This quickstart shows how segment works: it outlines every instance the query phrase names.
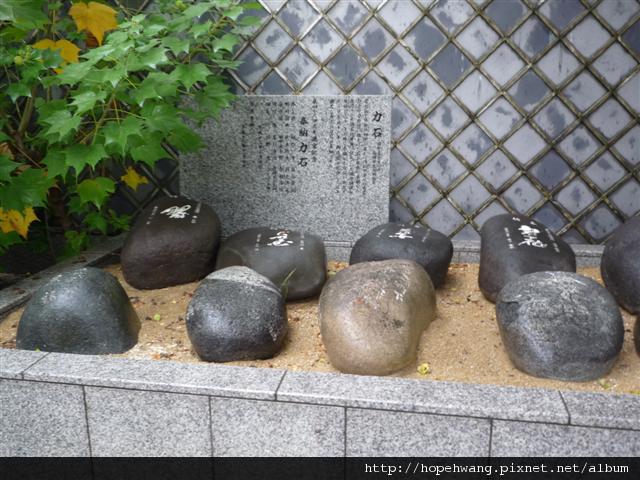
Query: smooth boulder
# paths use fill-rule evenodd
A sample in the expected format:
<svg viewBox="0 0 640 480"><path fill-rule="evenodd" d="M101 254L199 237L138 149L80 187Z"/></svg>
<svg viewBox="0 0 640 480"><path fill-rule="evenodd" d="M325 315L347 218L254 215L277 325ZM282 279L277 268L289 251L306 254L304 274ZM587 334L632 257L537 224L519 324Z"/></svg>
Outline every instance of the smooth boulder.
<svg viewBox="0 0 640 480"><path fill-rule="evenodd" d="M633 313L640 313L640 215L630 219L623 225L617 229L606 243L601 260L601 275L606 286L623 308Z"/></svg>
<svg viewBox="0 0 640 480"><path fill-rule="evenodd" d="M538 272L522 276L506 285L499 295L496 305L496 316L504 346L513 364L520 370L533 376L570 381L590 381L606 375L613 366L622 348L624 332L623 319L614 298L605 288L590 278L571 272Z"/></svg>
<svg viewBox="0 0 640 480"><path fill-rule="evenodd" d="M378 226L371 230L357 241L352 250L350 258L350 264L391 259L404 259L414 261L422 266L427 272L436 288L440 287L444 282L453 254L453 246L451 240L443 234L437 231L418 224L413 226L395 223L387 223Z"/></svg>
<svg viewBox="0 0 640 480"><path fill-rule="evenodd" d="M260 227L241 231L229 237L221 246L216 265L216 270L233 266L246 266L265 276L281 289L288 300L296 300L316 296L320 293L326 280L326 253L322 239L314 235L286 229L273 229Z"/></svg>
<svg viewBox="0 0 640 480"><path fill-rule="evenodd" d="M37 290L27 304L18 326L16 347L19 349L82 354L111 354L124 352L136 345L140 322L127 294L114 276L98 268L89 267L58 274Z"/></svg>
<svg viewBox="0 0 640 480"><path fill-rule="evenodd" d="M544 225L528 217L522 215L504 214L493 217L485 222L481 230L481 247L479 281L480 290L488 300L495 302L500 291L505 285L523 275L543 271L557 271L576 272L576 257L569 244L557 237Z"/></svg>
<svg viewBox="0 0 640 480"><path fill-rule="evenodd" d="M126 281L132 286L139 289L155 289L197 281L205 276L214 269L216 254L219 246L221 229L219 218L212 208L202 203L178 196L161 198L153 202L141 213L126 240L121 253L122 270Z"/></svg>
<svg viewBox="0 0 640 480"><path fill-rule="evenodd" d="M246 267L231 267L211 273L201 282L188 306L186 317L187 332L194 349L202 360L216 362L263 359L272 357L280 350L288 329L285 301L280 291L269 279Z"/></svg>
<svg viewBox="0 0 640 480"><path fill-rule="evenodd" d="M365 375L385 375L398 370L415 361L417 348L422 333L435 317L435 291L429 275L418 263L406 260L388 260L384 261L359 263L339 272L325 286L319 301L319 317L322 339L332 366L344 372Z"/></svg>

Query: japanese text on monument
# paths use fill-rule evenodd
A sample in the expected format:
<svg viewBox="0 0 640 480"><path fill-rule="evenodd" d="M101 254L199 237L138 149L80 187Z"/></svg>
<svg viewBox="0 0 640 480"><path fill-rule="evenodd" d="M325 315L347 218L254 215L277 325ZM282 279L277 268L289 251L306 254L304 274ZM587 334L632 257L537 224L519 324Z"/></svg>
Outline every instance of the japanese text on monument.
<svg viewBox="0 0 640 480"><path fill-rule="evenodd" d="M321 161L333 172L336 180L335 193L365 197L368 189L376 184L381 165L382 153L388 147L382 134L382 126L386 113L376 109L371 98L351 96L340 102L330 98L328 107L322 108L316 98L310 99L310 107L303 112L297 109L294 99L276 98L257 103L240 128L241 167L260 174L264 182L263 187L268 191L281 194L294 194L299 192L303 185L299 177L313 175L311 171ZM322 156L321 144L327 149ZM349 128L335 128L341 125Z"/></svg>

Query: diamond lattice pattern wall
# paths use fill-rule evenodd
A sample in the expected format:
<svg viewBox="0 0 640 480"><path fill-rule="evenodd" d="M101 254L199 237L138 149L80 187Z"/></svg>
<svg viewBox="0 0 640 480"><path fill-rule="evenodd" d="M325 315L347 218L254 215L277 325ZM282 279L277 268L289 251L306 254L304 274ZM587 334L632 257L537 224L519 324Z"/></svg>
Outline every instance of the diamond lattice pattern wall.
<svg viewBox="0 0 640 480"><path fill-rule="evenodd" d="M478 230L490 216L509 211L530 214L572 242L601 242L626 219L640 212L640 5L637 0L339 0L260 0L265 8L253 37L235 55L244 63L231 76L238 94L390 94L394 95L390 209L392 221L421 222L458 239L479 239ZM175 187L175 170L167 162L163 178L146 195Z"/></svg>

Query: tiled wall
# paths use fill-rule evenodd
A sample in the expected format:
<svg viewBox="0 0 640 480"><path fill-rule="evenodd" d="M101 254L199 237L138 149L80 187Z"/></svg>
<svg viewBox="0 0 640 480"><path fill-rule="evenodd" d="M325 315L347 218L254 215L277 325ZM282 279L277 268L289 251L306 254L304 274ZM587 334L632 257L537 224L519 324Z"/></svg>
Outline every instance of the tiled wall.
<svg viewBox="0 0 640 480"><path fill-rule="evenodd" d="M458 239L478 239L478 229L487 218L509 210L530 214L574 243L602 242L623 220L640 212L640 2L632 0L260 0L266 9L260 14L263 20L252 38L236 54L243 63L233 77L239 94L394 94L390 218L395 221L420 221Z"/></svg>

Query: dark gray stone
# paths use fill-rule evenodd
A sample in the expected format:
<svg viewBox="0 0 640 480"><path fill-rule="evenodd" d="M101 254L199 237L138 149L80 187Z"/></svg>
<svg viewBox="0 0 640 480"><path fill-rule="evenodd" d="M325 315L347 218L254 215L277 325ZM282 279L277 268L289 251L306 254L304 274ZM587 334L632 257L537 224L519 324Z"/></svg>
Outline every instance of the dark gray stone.
<svg viewBox="0 0 640 480"><path fill-rule="evenodd" d="M57 275L39 289L28 303L23 313L17 329L17 341L16 345L17 349L84 354L104 354L125 352L136 344L140 323L126 293L115 277L98 268L88 267Z"/></svg>
<svg viewBox="0 0 640 480"><path fill-rule="evenodd" d="M222 245L217 259L216 270L232 266L246 266L267 277L280 289L288 300L295 300L319 295L326 280L326 255L323 240L314 235L285 229L272 229L259 227L241 231L229 237Z"/></svg>
<svg viewBox="0 0 640 480"><path fill-rule="evenodd" d="M319 317L322 339L332 366L344 372L365 375L385 375L402 368L415 361L416 351L422 332L426 329L435 316L435 293L431 280L423 268L415 262L406 260L384 260L386 261L360 263L343 270L330 280L320 296Z"/></svg>
<svg viewBox="0 0 640 480"><path fill-rule="evenodd" d="M606 374L613 366L622 348L624 331L622 316L614 299L608 291L594 280L575 273L565 272L538 272L519 277L506 285L499 295L496 305L496 315L503 343L512 362L519 369L533 376L570 381L586 381L596 379Z"/></svg>
<svg viewBox="0 0 640 480"><path fill-rule="evenodd" d="M481 242L479 286L485 297L495 303L500 290L511 281L525 274L543 271L557 271L576 272L576 257L569 244L557 237L541 223L522 215L505 214L492 217L481 228Z"/></svg>
<svg viewBox="0 0 640 480"><path fill-rule="evenodd" d="M624 225L618 228L606 243L601 261L601 274L606 286L623 308L633 313L640 313L640 215L626 221Z"/></svg>
<svg viewBox="0 0 640 480"><path fill-rule="evenodd" d="M220 238L221 226L217 215L208 205L181 197L164 197L150 204L140 215L126 240L121 253L121 261L124 277L129 284L138 289L154 289L191 282L201 279L213 270Z"/></svg>
<svg viewBox="0 0 640 480"><path fill-rule="evenodd" d="M394 223L387 223L378 226L371 230L356 242L351 253L350 264L391 259L404 259L414 261L422 266L427 272L436 288L443 284L453 255L453 246L451 240L443 234L435 230L418 225L413 226Z"/></svg>
<svg viewBox="0 0 640 480"><path fill-rule="evenodd" d="M288 329L285 301L281 293L269 279L246 267L230 267L211 274L205 278L196 291L188 307L186 317L187 332L195 351L202 360L217 362L260 359L270 358L280 350Z"/></svg>

